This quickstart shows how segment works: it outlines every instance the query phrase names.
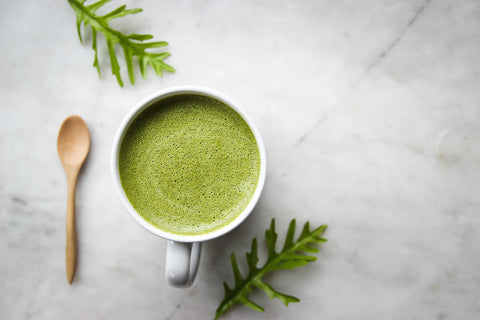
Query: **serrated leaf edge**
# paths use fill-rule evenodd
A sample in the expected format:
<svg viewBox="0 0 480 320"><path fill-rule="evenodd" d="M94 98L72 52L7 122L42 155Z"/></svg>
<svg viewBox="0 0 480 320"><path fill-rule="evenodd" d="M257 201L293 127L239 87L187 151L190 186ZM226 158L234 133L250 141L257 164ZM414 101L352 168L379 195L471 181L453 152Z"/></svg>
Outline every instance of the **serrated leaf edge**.
<svg viewBox="0 0 480 320"><path fill-rule="evenodd" d="M171 55L167 52L156 53L145 51L149 49L168 46L168 42L160 41L143 42L146 40L153 39L153 35L143 34L134 34L126 35L109 27L109 21L131 14L133 14L143 11L139 8L133 9L126 9L126 5L121 6L108 13L101 16L97 15L96 11L112 0L101 0L89 5L85 6L85 0L67 0L76 13L76 20L77 32L81 43L83 43L81 31L81 24L83 23L85 27L90 26L92 30L93 41L92 48L95 53L93 65L100 76L100 66L98 58L97 35L100 31L104 36L107 44L112 73L116 78L119 85L123 87L123 82L120 72L120 66L116 57L115 46L118 44L122 47L129 77L130 83L133 85L135 81L133 63L134 57L137 57L139 67L141 75L145 80L147 65L151 65L157 75L162 76L164 71L175 72L174 68L162 61Z"/></svg>
<svg viewBox="0 0 480 320"><path fill-rule="evenodd" d="M310 232L310 227L309 222L306 222L297 241L293 242L296 222L294 218L290 223L282 251L276 252L276 244L278 236L275 230L275 219L272 219L270 226L265 233L265 239L267 243L268 253L267 260L262 268L257 268L258 259L256 238L253 239L250 253L245 253L249 271L245 279L241 274L234 254L231 255L232 266L235 280L235 288L230 288L224 281L225 297L217 309L215 319L217 319L235 304L240 303L245 305L255 310L263 312L263 308L257 305L247 298L247 294L252 291L252 286L256 286L266 292L271 299L278 298L287 306L292 302L300 302L298 298L278 292L273 287L262 280L262 277L268 272L280 269L299 267L316 260L316 256L311 256L306 253L318 252L318 250L310 245L323 243L327 240L321 237L328 226L323 225ZM297 254L301 252L305 254Z"/></svg>

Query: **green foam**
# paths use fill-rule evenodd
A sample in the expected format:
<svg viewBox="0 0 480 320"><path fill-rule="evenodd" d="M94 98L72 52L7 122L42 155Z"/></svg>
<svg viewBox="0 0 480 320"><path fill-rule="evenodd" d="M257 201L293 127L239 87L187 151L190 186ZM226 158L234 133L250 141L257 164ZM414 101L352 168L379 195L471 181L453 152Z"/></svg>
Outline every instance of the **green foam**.
<svg viewBox="0 0 480 320"><path fill-rule="evenodd" d="M174 96L160 101L141 113L133 122L127 131L120 148L119 167L122 186L131 204L144 219L159 229L172 233L186 235L204 234L218 229L232 222L246 207L253 195L258 182L260 170L260 154L255 138L250 128L238 113L221 102L205 96L191 94Z"/></svg>

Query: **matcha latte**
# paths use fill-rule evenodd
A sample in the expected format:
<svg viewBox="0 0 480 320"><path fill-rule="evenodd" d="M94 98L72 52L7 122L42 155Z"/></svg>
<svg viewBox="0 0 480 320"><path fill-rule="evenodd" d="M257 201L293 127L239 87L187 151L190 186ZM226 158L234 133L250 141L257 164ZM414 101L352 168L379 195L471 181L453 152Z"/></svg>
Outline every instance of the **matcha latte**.
<svg viewBox="0 0 480 320"><path fill-rule="evenodd" d="M182 94L163 99L146 108L131 124L122 140L119 156L119 169L121 184L130 203L143 218L158 229L179 235L195 235L208 233L229 224L243 211L250 201L256 189L260 173L260 153L255 137L248 125L238 113L218 100L205 96L193 94Z"/></svg>

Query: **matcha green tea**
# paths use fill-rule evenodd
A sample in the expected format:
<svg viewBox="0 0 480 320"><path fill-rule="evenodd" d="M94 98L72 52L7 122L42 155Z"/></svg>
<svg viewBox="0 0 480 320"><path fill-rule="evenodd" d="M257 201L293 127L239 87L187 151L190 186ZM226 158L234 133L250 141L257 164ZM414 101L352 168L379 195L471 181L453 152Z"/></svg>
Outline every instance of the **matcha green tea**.
<svg viewBox="0 0 480 320"><path fill-rule="evenodd" d="M149 107L134 120L124 136L119 155L119 169L122 186L131 204L144 219L159 229L172 233L186 235L204 234L220 228L230 223L243 211L252 198L259 179L260 167L260 154L255 138L249 127L239 114L221 102L209 97L191 94L173 96L160 101Z"/></svg>

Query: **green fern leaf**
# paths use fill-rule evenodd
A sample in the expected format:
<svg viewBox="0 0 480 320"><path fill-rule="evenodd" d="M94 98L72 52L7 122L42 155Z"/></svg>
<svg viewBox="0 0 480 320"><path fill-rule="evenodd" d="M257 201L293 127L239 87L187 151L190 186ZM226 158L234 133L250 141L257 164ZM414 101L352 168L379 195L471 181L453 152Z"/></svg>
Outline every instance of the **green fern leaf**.
<svg viewBox="0 0 480 320"><path fill-rule="evenodd" d="M217 319L233 306L238 303L243 304L259 312L264 312L263 308L250 300L247 296L255 287L262 289L268 295L270 299L279 298L287 307L289 303L301 301L297 298L277 291L273 287L262 280L265 274L272 271L282 269L290 269L300 267L305 265L309 262L316 260L316 257L308 254L318 252L318 248L312 247L312 245L324 243L327 240L321 237L328 226L322 225L311 232L308 221L304 226L300 235L295 242L294 237L296 222L294 218L290 223L286 236L284 246L280 252L276 252L276 244L278 236L275 230L275 219L272 219L269 229L266 230L265 235L268 251L268 255L267 260L263 266L259 268L257 266L258 261L257 238L252 239L251 251L245 255L248 267L248 273L245 277L241 275L234 252L231 255L231 261L235 283L234 287L230 288L226 282L223 282L225 294L224 298L217 309L215 319Z"/></svg>
<svg viewBox="0 0 480 320"><path fill-rule="evenodd" d="M76 20L77 32L81 43L83 43L81 32L81 25L90 26L93 40L92 47L94 54L94 65L100 77L100 66L98 57L97 34L101 32L106 40L112 73L116 78L119 85L123 87L123 81L120 72L120 65L116 56L115 48L119 44L123 50L124 56L129 78L131 84L135 83L134 68L134 58L137 58L138 63L141 75L145 80L147 67L150 65L158 76L162 76L164 71L175 72L174 68L163 61L171 55L167 52L153 52L147 51L148 49L164 47L169 43L162 41L158 41L144 42L153 38L153 36L148 34L134 34L126 35L121 32L111 28L108 23L112 20L123 17L130 14L134 14L143 11L139 8L133 9L127 9L125 4L104 15L97 15L96 11L112 0L101 0L89 5L85 5L85 0L67 0L72 7L76 14Z"/></svg>

